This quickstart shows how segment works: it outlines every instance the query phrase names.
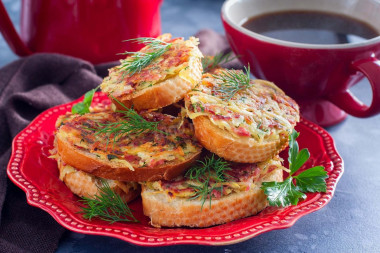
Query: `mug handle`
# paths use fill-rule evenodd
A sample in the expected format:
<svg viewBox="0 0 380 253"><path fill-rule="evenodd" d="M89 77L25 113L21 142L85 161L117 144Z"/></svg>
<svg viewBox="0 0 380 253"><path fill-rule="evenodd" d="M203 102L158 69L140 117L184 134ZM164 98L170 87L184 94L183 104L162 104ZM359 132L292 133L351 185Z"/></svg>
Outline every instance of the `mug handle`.
<svg viewBox="0 0 380 253"><path fill-rule="evenodd" d="M357 98L355 96L349 89L335 93L328 96L328 100L349 114L358 117L368 117L373 116L380 113L380 61L374 57L372 58L359 60L352 63L352 67L356 70L360 71L366 76L370 83L372 91L372 102L370 106L366 105Z"/></svg>
<svg viewBox="0 0 380 253"><path fill-rule="evenodd" d="M10 47L14 53L20 56L26 56L32 54L32 52L25 44L21 39L14 27L4 6L1 0L0 1L0 31Z"/></svg>

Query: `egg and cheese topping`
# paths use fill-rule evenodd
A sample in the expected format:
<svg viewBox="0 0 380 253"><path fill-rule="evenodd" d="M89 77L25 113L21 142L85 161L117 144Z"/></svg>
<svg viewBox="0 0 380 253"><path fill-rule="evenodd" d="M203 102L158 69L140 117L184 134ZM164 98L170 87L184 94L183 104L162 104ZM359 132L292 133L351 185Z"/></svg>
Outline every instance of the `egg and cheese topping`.
<svg viewBox="0 0 380 253"><path fill-rule="evenodd" d="M80 196L84 196L92 198L96 195L99 195L99 188L103 186L105 182L111 189L118 187L125 193L128 194L129 192L137 190L139 187L138 183L134 182L130 182L114 180L97 177L89 173L84 172L77 169L65 163L57 153L55 153L50 157L57 160L59 171L60 172L59 177L60 180L66 182L65 179L67 175L73 176L69 179L68 186L73 193Z"/></svg>
<svg viewBox="0 0 380 253"><path fill-rule="evenodd" d="M212 74L204 74L202 82L185 97L188 114L191 119L201 116L207 116L211 122L220 128L229 131L233 136L242 137L250 137L260 142L264 140L275 140L279 137L279 133L283 131L289 132L299 120L299 108L295 101L289 97L285 95L283 91L270 82L259 80L250 80L250 87L238 91L231 97L227 100L220 88L223 84L221 80L215 77L225 70L219 69ZM240 73L237 69L235 73Z"/></svg>
<svg viewBox="0 0 380 253"><path fill-rule="evenodd" d="M102 91L116 97L133 94L137 93L145 89L177 75L181 78L190 82L195 85L198 79L194 74L193 68L199 69L200 60L203 56L197 46L199 44L198 39L191 37L186 41L182 38L171 39L171 34L165 34L158 37L157 40L164 42L167 47L166 52L154 59L146 66L138 71L131 73L125 70L122 64L109 70L109 76L105 78L101 86ZM154 52L155 48L150 47L149 44L133 55L128 56L123 62L131 62L139 57L143 57L145 54Z"/></svg>
<svg viewBox="0 0 380 253"><path fill-rule="evenodd" d="M250 164L234 163L230 162L230 168L232 169L227 171L227 176L228 180L225 182L214 182L211 175L207 188L212 189L209 194L214 199L218 199L224 196L227 196L234 193L248 191L256 187L260 187L263 179L267 174L279 168L285 168L281 165L281 161L279 157L275 157L274 159L264 162ZM164 193L173 198L195 199L197 187L201 185L200 181L192 180L182 176L181 176L172 181L167 181L163 180L150 182L141 183L146 187L156 193Z"/></svg>
<svg viewBox="0 0 380 253"><path fill-rule="evenodd" d="M153 112L147 112L139 114L148 122L158 122L157 131L145 131L141 133L133 134L121 134L112 133L108 135L101 132L101 129L112 124L116 128L126 120L121 113L113 112L97 112L95 113L89 113L81 116L77 115L67 115L58 120L58 129L57 133L70 142L74 147L89 153L93 157L107 162L116 167L127 167L134 171L134 167L157 167L165 163L173 161L181 162L185 160L187 156L199 152L201 147L195 139L192 125L187 120Z"/></svg>

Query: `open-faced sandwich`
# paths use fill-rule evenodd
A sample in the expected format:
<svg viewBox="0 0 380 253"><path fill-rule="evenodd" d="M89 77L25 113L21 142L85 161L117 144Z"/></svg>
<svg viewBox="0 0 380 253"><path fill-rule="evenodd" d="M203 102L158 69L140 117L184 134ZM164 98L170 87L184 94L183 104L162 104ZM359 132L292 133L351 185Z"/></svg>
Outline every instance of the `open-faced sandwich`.
<svg viewBox="0 0 380 253"><path fill-rule="evenodd" d="M163 180L142 183L142 197L144 214L150 217L152 225L158 227L177 227L181 226L196 227L206 227L224 223L252 215L256 214L265 208L268 204L264 191L260 188L263 182L273 181L278 182L282 182L283 169L279 157L263 162L250 164L232 163L218 157L212 155L205 158L197 164L188 170L186 174L171 181Z"/></svg>
<svg viewBox="0 0 380 253"><path fill-rule="evenodd" d="M248 73L238 70L217 69L211 74L207 73L203 75L202 81L190 92L185 96L185 103L188 115L193 121L197 138L203 146L212 152L230 161L249 163L264 161L277 154L287 146L289 135L299 119L299 108L295 101L289 97L273 83L261 80L251 80Z"/></svg>
<svg viewBox="0 0 380 253"><path fill-rule="evenodd" d="M130 182L124 181L112 180L101 178L77 169L63 162L59 155L60 154L54 154L58 164L59 173L59 177L73 193L81 197L94 198L101 195L101 190L105 185L105 181L109 188L121 197L123 201L128 202L133 200L140 195L140 185L136 182Z"/></svg>
<svg viewBox="0 0 380 253"><path fill-rule="evenodd" d="M137 110L161 108L179 101L201 80L202 70L201 58L203 57L197 46L199 41L192 36L188 41L181 38L172 39L170 34L163 34L156 39L148 38L135 39L137 41L147 45L138 52L127 52L127 59L121 60L121 64L109 70L109 76L105 78L101 86L101 90L109 95L110 99L117 100L128 107L133 106ZM119 102L114 104L120 108Z"/></svg>
<svg viewBox="0 0 380 253"><path fill-rule="evenodd" d="M111 111L90 113L82 115L67 115L58 121L58 128L55 135L56 149L63 162L75 168L102 178L133 182L156 180L162 179L169 180L181 175L200 155L202 148L195 139L192 125L188 120L155 112L146 112L139 114L133 110L126 107L124 111L112 112Z"/></svg>

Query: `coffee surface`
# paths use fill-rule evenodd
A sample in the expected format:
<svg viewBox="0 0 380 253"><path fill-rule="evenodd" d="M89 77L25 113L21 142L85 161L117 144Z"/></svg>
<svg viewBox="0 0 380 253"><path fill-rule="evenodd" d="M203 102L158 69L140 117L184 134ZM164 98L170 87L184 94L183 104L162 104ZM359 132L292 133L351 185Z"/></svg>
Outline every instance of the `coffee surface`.
<svg viewBox="0 0 380 253"><path fill-rule="evenodd" d="M243 27L254 32L273 38L287 41L312 44L338 44L359 42L373 38L380 35L380 33L371 25L354 18L344 15L315 11L283 11L264 14L256 16L250 18L242 24Z"/></svg>

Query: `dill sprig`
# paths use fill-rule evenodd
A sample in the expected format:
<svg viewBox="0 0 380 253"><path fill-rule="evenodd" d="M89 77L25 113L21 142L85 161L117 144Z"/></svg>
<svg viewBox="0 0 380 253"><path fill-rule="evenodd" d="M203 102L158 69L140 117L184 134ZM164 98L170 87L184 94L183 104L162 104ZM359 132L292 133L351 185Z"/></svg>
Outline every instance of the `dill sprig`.
<svg viewBox="0 0 380 253"><path fill-rule="evenodd" d="M158 128L159 122L151 122L146 120L141 116L133 109L127 109L125 110L119 110L115 111L123 114L122 118L124 119L123 121L106 123L98 123L98 127L96 130L96 135L103 134L109 137L109 136L113 135L115 141L117 141L124 136L133 134L135 135L139 135L145 132L153 131L151 132L157 131L162 132Z"/></svg>
<svg viewBox="0 0 380 253"><path fill-rule="evenodd" d="M131 39L125 41L131 41L141 43L147 46L147 52L131 52L127 51L121 54L129 55L128 59L121 60L121 69L127 72L131 76L135 74L140 72L141 70L147 66L154 60L162 55L167 51L168 51L172 44L163 41L158 39L146 37Z"/></svg>
<svg viewBox="0 0 380 253"><path fill-rule="evenodd" d="M224 100L229 100L238 92L249 88L253 85L250 82L250 68L248 65L248 68L244 67L246 74L242 71L232 70L225 70L221 73L217 75L213 75L214 78L220 81L219 86L218 86L213 89L217 92L222 93L223 99Z"/></svg>
<svg viewBox="0 0 380 253"><path fill-rule="evenodd" d="M199 165L191 168L186 172L185 177L191 180L195 180L197 184L189 184L189 186L195 190L194 195L189 199L200 199L202 203L202 208L207 199L209 199L210 206L211 208L211 200L213 196L212 192L217 189L223 195L223 185L218 185L218 183L226 182L230 177L226 172L231 170L228 163L221 158L215 158L214 154L210 157L206 157L204 161L198 161Z"/></svg>
<svg viewBox="0 0 380 253"><path fill-rule="evenodd" d="M221 65L229 62L237 58L237 57L232 54L232 52L229 52L226 54L225 55L222 51L214 56L207 56L203 58L202 57L202 61L203 73L204 73L208 72Z"/></svg>
<svg viewBox="0 0 380 253"><path fill-rule="evenodd" d="M133 108L131 109L122 104L122 103L113 97L114 100L121 105L125 109L121 110L116 110L116 112L123 114L122 118L125 120L121 121L106 123L98 123L98 127L94 129L96 131L95 135L103 134L107 136L107 147L108 145L110 136L113 135L113 139L114 143L120 140L122 137L133 134L136 135L140 135L147 132L159 132L164 134L168 134L158 129L158 124L159 126L160 121L154 122L148 121L136 112Z"/></svg>
<svg viewBox="0 0 380 253"><path fill-rule="evenodd" d="M81 201L86 205L82 209L83 218L91 220L91 219L96 217L103 220L107 221L111 223L122 221L123 222L139 222L134 216L131 210L126 203L122 200L121 196L113 191L110 187L107 181L104 180L101 187L99 187L99 195L97 195L93 198L83 197Z"/></svg>

